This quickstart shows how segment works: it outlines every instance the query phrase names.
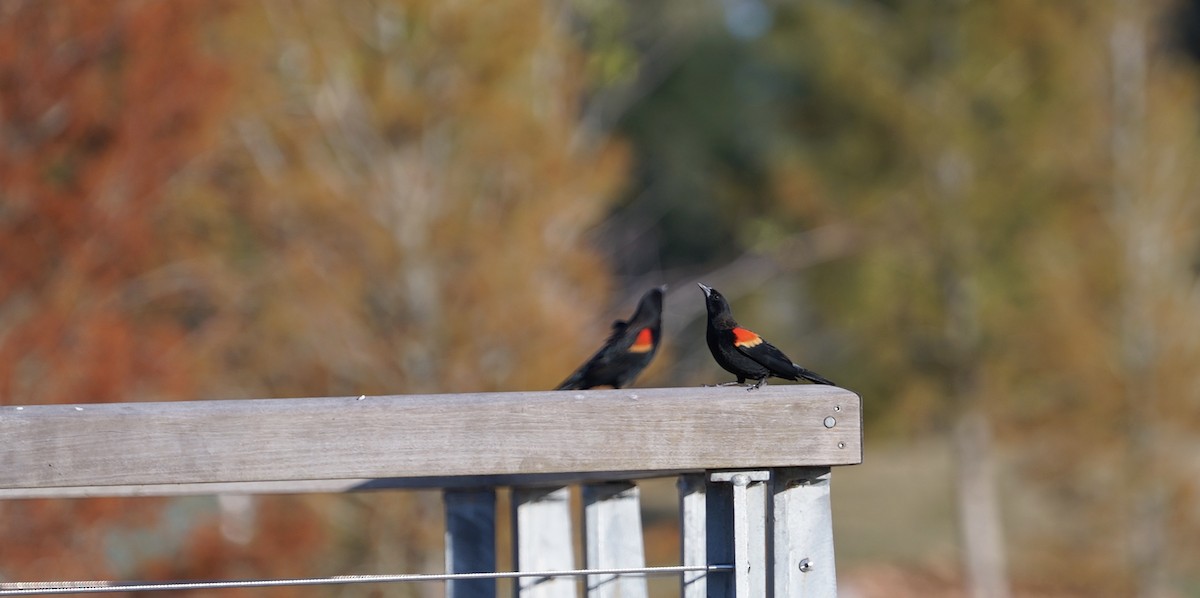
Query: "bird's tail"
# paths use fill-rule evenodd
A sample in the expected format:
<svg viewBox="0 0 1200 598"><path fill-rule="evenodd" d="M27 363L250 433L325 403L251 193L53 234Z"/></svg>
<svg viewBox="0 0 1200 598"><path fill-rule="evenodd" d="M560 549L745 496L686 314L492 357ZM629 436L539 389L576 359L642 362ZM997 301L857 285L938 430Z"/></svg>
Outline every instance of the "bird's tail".
<svg viewBox="0 0 1200 598"><path fill-rule="evenodd" d="M582 368L576 371L559 385L554 390L575 390L582 389L584 381L584 379Z"/></svg>
<svg viewBox="0 0 1200 598"><path fill-rule="evenodd" d="M798 378L802 378L811 382L818 384L837 386L834 382L798 365L793 363L795 369L795 373Z"/></svg>

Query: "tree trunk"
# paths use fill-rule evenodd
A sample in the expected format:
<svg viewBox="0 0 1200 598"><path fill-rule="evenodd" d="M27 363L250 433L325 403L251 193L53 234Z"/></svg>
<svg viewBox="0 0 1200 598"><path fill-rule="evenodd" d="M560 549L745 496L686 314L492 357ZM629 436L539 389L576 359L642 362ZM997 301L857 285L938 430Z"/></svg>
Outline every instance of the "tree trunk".
<svg viewBox="0 0 1200 598"><path fill-rule="evenodd" d="M1147 52L1146 25L1148 9L1137 0L1114 0L1114 13L1109 42L1112 78L1112 125L1110 143L1112 163L1112 200L1109 217L1122 254L1123 279L1118 309L1118 347L1125 393L1127 471L1133 472L1124 505L1128 513L1127 542L1135 594L1142 598L1158 598L1166 595L1166 486L1160 471L1156 443L1160 397L1155 372L1162 350L1154 325L1158 294L1165 292L1161 269L1167 268L1163 245L1170 223L1163 221L1171 212L1153 208L1162 198L1147 196L1145 173L1149 165L1146 156Z"/></svg>
<svg viewBox="0 0 1200 598"><path fill-rule="evenodd" d="M965 571L970 595L975 598L1006 598L1009 594L1006 566L1005 545L991 452L990 424L985 414L977 408L968 408L959 417L954 429L953 444L956 455L956 475L959 527L961 538Z"/></svg>
<svg viewBox="0 0 1200 598"><path fill-rule="evenodd" d="M952 438L956 461L955 479L960 542L968 592L974 598L1007 598L1009 594L1004 536L991 456L990 422L982 403L978 382L981 359L981 342L979 304L972 276L977 232L970 221L962 216L962 204L967 200L973 181L973 165L965 152L947 148L939 158L934 174L941 204L943 245L939 253L938 276L944 310L945 372L948 399L957 413Z"/></svg>

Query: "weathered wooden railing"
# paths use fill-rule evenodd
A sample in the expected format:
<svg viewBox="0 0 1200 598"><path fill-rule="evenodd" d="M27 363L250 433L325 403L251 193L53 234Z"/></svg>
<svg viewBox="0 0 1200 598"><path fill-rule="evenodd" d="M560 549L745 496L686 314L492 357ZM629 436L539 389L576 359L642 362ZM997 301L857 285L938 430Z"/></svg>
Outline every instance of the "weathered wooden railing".
<svg viewBox="0 0 1200 598"><path fill-rule="evenodd" d="M682 575L681 595L687 598L706 596L835 596L836 588L828 468L862 462L860 399L841 388L809 385L772 385L750 393L737 387L572 391L0 407L0 498L185 495L189 494L338 492L387 488L442 488L446 512L446 562L449 573L495 572L495 487L512 486L513 545L517 594L523 598L575 596L575 576L586 575L588 597L646 596L645 574L657 572L644 566L637 486L631 480L678 475L681 503L681 566L660 570ZM566 485L582 485L586 574L575 569ZM447 596L494 596L494 577L391 576L395 578L448 579ZM21 589L0 583L0 595L16 595ZM563 575L520 576L527 572L556 572Z"/></svg>

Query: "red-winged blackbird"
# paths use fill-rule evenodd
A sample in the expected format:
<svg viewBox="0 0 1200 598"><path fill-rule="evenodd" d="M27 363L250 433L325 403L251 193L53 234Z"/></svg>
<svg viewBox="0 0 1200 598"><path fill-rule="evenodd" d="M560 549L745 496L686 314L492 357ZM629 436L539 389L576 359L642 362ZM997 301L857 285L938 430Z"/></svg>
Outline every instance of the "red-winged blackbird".
<svg viewBox="0 0 1200 598"><path fill-rule="evenodd" d="M744 384L748 378L757 381L746 390L758 389L771 376L797 381L803 378L817 384L835 385L833 382L792 362L784 353L757 334L739 326L732 316L728 302L718 291L703 284L698 284L706 296L707 322L707 343L714 358L719 365L737 377L736 383L730 382L721 385Z"/></svg>
<svg viewBox="0 0 1200 598"><path fill-rule="evenodd" d="M661 339L661 315L665 285L650 290L643 295L635 312L628 321L617 320L613 323L611 334L605 343L592 357L556 388L556 390L588 389L597 386L609 386L620 388L630 383L650 362L658 350Z"/></svg>

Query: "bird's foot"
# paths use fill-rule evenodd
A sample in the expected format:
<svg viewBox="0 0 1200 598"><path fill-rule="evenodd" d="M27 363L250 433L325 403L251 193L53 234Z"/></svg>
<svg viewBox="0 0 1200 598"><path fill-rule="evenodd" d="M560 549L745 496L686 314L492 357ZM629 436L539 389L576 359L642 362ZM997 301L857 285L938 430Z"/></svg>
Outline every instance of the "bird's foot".
<svg viewBox="0 0 1200 598"><path fill-rule="evenodd" d="M758 380L755 384L751 385L746 388L747 391L752 391L757 389L763 386L766 382L767 378L765 377Z"/></svg>

